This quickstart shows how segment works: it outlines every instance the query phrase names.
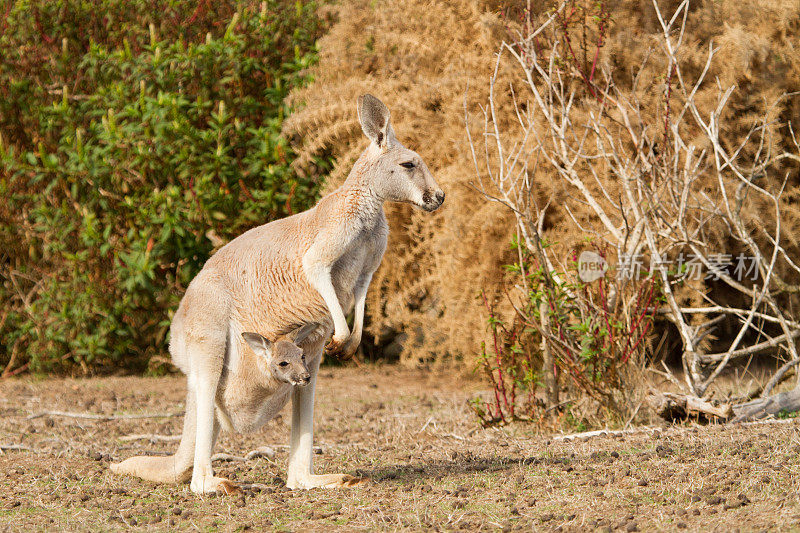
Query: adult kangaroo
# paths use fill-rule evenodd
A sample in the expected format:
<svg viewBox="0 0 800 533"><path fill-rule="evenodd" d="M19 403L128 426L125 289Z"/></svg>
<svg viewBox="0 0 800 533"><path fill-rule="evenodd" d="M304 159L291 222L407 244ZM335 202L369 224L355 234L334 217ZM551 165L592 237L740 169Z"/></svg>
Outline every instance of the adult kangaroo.
<svg viewBox="0 0 800 533"><path fill-rule="evenodd" d="M256 430L276 415L292 398L292 423L287 485L291 490L353 485L354 477L342 474L313 474L313 409L316 378L323 351L348 358L356 351L362 336L366 290L387 246L388 227L383 208L384 201L407 202L432 213L442 205L445 195L418 154L404 147L397 139L390 124L389 109L373 95L362 95L358 100L358 114L363 132L371 142L354 166L344 184L307 211L251 229L217 251L190 284L172 321L170 347L173 363L187 375L188 387L183 435L176 455L168 457L134 457L110 466L113 472L131 474L156 482L185 482L191 471L191 490L197 493L228 491L233 483L214 475L210 458L220 426L242 432ZM297 339L297 346L304 352L310 377L306 385L282 383L272 388L260 382L264 375L253 370L257 356L241 334L254 331L271 342L314 323L320 325ZM345 314L356 306L352 333L348 326ZM329 345L323 343L333 331Z"/></svg>

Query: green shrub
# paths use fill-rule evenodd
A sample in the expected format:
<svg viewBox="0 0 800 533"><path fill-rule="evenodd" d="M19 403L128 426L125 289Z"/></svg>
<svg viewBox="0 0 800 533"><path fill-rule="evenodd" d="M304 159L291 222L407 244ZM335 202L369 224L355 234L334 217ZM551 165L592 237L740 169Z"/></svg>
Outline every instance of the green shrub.
<svg viewBox="0 0 800 533"><path fill-rule="evenodd" d="M299 176L289 168L294 155L279 131L288 111L283 101L289 90L306 81L302 71L316 59L314 44L320 30L315 3L276 1L239 3L122 1L91 2L68 0L54 2L20 2L9 10L0 42L0 194L5 199L0 206L0 298L9 303L0 314L0 365L7 370L107 372L119 368L141 371L154 354L165 355L169 321L186 286L215 248L249 228L309 207L319 193L316 176Z"/></svg>
<svg viewBox="0 0 800 533"><path fill-rule="evenodd" d="M501 425L516 421L555 423L565 429L581 431L581 427L618 423L633 420L642 403L642 369L651 350L651 340L656 307L663 304L662 288L654 270L639 269L635 263L618 262L596 279L588 281L581 277L579 258L582 252L590 252L604 261L613 253L607 246L594 244L590 239L567 252L565 262L544 261L545 253L554 258L561 255L535 235L533 251L516 239L511 241L519 259L506 267L506 295L515 313L504 321L500 317L493 302L483 295L483 301L487 311L491 342L482 345L476 369L481 371L492 393L472 398L471 405L483 426ZM548 264L562 265L553 271Z"/></svg>

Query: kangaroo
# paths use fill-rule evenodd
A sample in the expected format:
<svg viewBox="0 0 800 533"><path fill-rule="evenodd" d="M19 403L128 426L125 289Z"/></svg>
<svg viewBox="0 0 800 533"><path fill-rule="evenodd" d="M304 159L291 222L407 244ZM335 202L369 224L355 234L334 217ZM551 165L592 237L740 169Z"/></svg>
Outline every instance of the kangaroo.
<svg viewBox="0 0 800 533"><path fill-rule="evenodd" d="M383 208L384 201L406 202L431 213L442 205L445 195L418 154L404 147L397 139L391 126L389 109L375 96L361 95L357 108L362 131L370 141L341 187L327 195L307 211L251 229L222 247L209 259L187 288L171 324L170 352L174 363L188 378L184 432L176 455L167 458L135 457L111 466L113 472L134 475L157 482L184 482L191 472L191 490L196 493L229 492L232 482L214 475L210 457L220 427L241 432L254 431L277 414L292 397L292 424L286 487L293 489L330 488L351 486L360 481L346 474L313 474L313 408L317 373L323 353L349 358L356 350L362 337L366 291L387 247L388 227ZM277 385L271 395L260 380L264 377L249 337L242 337L242 333L256 331L265 338L279 339L300 328L293 341L305 353L309 379L305 387L286 382ZM355 309L352 332L345 315ZM319 325L304 331L309 324Z"/></svg>
<svg viewBox="0 0 800 533"><path fill-rule="evenodd" d="M284 385L305 386L311 379L304 352L298 345L318 328L319 324L308 324L278 338L274 343L256 332L243 332L242 336L253 352L245 352L240 367L244 379L233 380L219 386L222 398L230 398L224 406L217 402L215 436L219 429L247 431L257 429L262 418L264 423L275 415L274 408L270 410L270 405L279 405L278 410L285 404L286 391ZM189 402L197 402L191 393L187 398L186 413L179 451L173 456L138 456L110 466L112 472L132 474L151 481L177 483L187 480L192 465L197 427L194 406ZM218 488L228 495L238 491L235 484L221 480Z"/></svg>

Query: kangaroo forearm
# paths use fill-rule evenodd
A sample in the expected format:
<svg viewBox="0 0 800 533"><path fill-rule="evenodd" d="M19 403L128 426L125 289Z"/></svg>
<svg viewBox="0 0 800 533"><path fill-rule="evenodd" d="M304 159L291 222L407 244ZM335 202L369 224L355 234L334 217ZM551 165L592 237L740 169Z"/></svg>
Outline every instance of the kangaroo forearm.
<svg viewBox="0 0 800 533"><path fill-rule="evenodd" d="M309 282L314 289L317 290L323 299L329 311L334 324L334 337L338 339L346 338L349 334L349 329L344 312L337 297L332 281L329 267L322 267L314 265L310 265L305 269Z"/></svg>
<svg viewBox="0 0 800 533"><path fill-rule="evenodd" d="M365 304L367 291L373 274L369 273L369 274L364 275L357 285L354 292L355 308L355 313L353 331L352 335L360 340L361 335L363 331L363 327L365 312Z"/></svg>

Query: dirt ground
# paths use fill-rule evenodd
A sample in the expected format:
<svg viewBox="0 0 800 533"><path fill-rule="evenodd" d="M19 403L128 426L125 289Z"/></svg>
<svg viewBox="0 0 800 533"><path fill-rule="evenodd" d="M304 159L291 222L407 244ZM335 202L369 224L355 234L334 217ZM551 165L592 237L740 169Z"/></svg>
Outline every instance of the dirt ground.
<svg viewBox="0 0 800 533"><path fill-rule="evenodd" d="M55 415L28 417L49 410L104 414L175 413L182 409L185 381L180 377L71 380L21 380L0 382L0 466L0 531L166 529L214 531L273 530L546 530L567 531L602 530L641 531L656 530L723 531L800 530L800 423L794 420L734 427L675 426L623 435L562 440L525 426L480 430L466 402L480 386L446 374L370 366L359 368L323 368L318 386L316 422L317 472L343 472L370 478L372 482L349 489L290 491L284 487L287 450L277 446L274 458L215 462L216 470L240 483L258 483L262 486L237 497L197 497L185 486L165 486L110 474L108 462L143 453L165 453L175 449L177 442L124 439L133 434L179 435L182 417L104 420L72 418ZM286 445L290 431L286 412L254 435L223 434L215 451L241 456L262 445Z"/></svg>

